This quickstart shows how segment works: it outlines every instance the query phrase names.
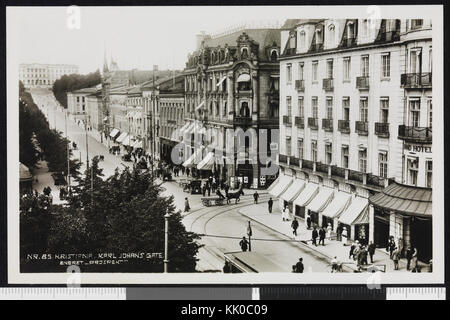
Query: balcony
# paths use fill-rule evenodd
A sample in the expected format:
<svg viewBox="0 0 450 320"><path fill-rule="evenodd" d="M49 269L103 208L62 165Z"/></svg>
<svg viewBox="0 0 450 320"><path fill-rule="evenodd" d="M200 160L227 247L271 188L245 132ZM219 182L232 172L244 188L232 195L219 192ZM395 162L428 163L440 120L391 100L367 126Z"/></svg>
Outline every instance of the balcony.
<svg viewBox="0 0 450 320"><path fill-rule="evenodd" d="M398 138L409 142L424 143L432 143L432 128L428 127L417 127L402 125L400 125L398 131Z"/></svg>
<svg viewBox="0 0 450 320"><path fill-rule="evenodd" d="M312 170L313 168L313 161L304 159L302 159L302 168L304 168Z"/></svg>
<svg viewBox="0 0 450 320"><path fill-rule="evenodd" d="M251 125L252 123L252 119L251 117L239 116L235 116L233 120L233 124L236 125L242 125L240 126Z"/></svg>
<svg viewBox="0 0 450 320"><path fill-rule="evenodd" d="M319 172L326 173L326 174L328 173L328 169L329 165L323 163L317 162L316 165L316 171Z"/></svg>
<svg viewBox="0 0 450 320"><path fill-rule="evenodd" d="M299 158L294 157L290 157L289 164L290 162L290 166L294 166L298 167L299 165Z"/></svg>
<svg viewBox="0 0 450 320"><path fill-rule="evenodd" d="M375 134L380 137L387 138L389 138L389 123L381 122L376 122L375 125Z"/></svg>
<svg viewBox="0 0 450 320"><path fill-rule="evenodd" d="M369 90L369 77L367 76L356 77L356 88L360 90Z"/></svg>
<svg viewBox="0 0 450 320"><path fill-rule="evenodd" d="M283 118L283 124L286 125L290 125L292 124L292 120L290 119L293 117L286 115L284 115Z"/></svg>
<svg viewBox="0 0 450 320"><path fill-rule="evenodd" d="M308 120L308 127L312 129L317 130L318 128L318 118L309 117Z"/></svg>
<svg viewBox="0 0 450 320"><path fill-rule="evenodd" d="M349 134L350 132L350 121L348 120L338 120L338 131L340 131L342 133Z"/></svg>
<svg viewBox="0 0 450 320"><path fill-rule="evenodd" d="M362 135L368 135L368 122L362 121L356 121L355 124L355 130L357 134Z"/></svg>
<svg viewBox="0 0 450 320"><path fill-rule="evenodd" d="M322 127L325 131L329 132L333 132L333 119L322 119Z"/></svg>
<svg viewBox="0 0 450 320"><path fill-rule="evenodd" d="M295 89L299 91L300 92L304 92L305 90L305 81L303 80L295 80Z"/></svg>
<svg viewBox="0 0 450 320"><path fill-rule="evenodd" d="M431 88L432 86L432 73L410 73L406 74L402 74L401 77L401 85L402 87L407 89L422 88Z"/></svg>
<svg viewBox="0 0 450 320"><path fill-rule="evenodd" d="M295 117L295 124L297 128L304 129L304 118L302 117Z"/></svg>
<svg viewBox="0 0 450 320"><path fill-rule="evenodd" d="M289 157L285 156L287 155L279 154L279 163L282 163L287 164L287 158Z"/></svg>
<svg viewBox="0 0 450 320"><path fill-rule="evenodd" d="M324 79L323 80L323 90L330 92L334 91L334 87L333 78L326 78Z"/></svg>

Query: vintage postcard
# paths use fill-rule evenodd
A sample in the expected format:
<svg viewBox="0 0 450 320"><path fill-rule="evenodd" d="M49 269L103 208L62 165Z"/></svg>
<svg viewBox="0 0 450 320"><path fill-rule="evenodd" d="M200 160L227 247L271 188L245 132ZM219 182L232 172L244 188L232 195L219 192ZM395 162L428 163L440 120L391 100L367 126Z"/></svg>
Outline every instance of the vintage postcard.
<svg viewBox="0 0 450 320"><path fill-rule="evenodd" d="M444 282L443 6L316 6L68 7L7 7L8 280L12 284L66 284L70 287L85 284L302 284L416 284Z"/></svg>

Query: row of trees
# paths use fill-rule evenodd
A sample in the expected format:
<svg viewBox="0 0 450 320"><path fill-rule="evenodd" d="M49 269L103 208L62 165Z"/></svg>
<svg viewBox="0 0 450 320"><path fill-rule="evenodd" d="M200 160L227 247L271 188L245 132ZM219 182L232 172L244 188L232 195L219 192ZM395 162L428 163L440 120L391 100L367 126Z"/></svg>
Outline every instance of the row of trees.
<svg viewBox="0 0 450 320"><path fill-rule="evenodd" d="M185 229L180 212L175 209L172 197L161 196L162 188L153 179L150 172L136 169L127 169L121 172L116 170L115 174L104 180L102 171L99 167L97 157L91 163L91 170L85 172L83 176L78 178L69 198L67 206L50 206L45 208L36 200L23 199L21 203L21 240L23 272L32 271L65 272L65 267L58 267L54 261L41 261L37 263L26 259L27 253L131 253L164 253L164 216L167 211L170 215L169 224L170 235L169 240L170 263L169 272L195 272L196 255L200 246L196 241L199 237ZM163 272L163 260L144 260L129 260L126 264L112 265L95 265L81 266L81 272Z"/></svg>
<svg viewBox="0 0 450 320"><path fill-rule="evenodd" d="M35 167L41 152L38 147L42 150L42 156L46 159L48 166L50 172L61 172L67 176L67 145L69 142L60 132L50 129L48 121L42 112L34 102L30 93L25 90L21 81L19 84L19 147L19 158L22 163L31 168ZM70 159L70 170L71 176L76 177L80 174L79 171L81 164L79 160L75 159ZM72 151L69 149L70 155L72 155Z"/></svg>
<svg viewBox="0 0 450 320"><path fill-rule="evenodd" d="M92 87L97 85L101 83L101 75L98 69L97 71L90 73L86 75L74 74L68 75L64 75L59 79L54 82L52 90L54 95L60 104L66 108L67 108L67 93L79 89Z"/></svg>

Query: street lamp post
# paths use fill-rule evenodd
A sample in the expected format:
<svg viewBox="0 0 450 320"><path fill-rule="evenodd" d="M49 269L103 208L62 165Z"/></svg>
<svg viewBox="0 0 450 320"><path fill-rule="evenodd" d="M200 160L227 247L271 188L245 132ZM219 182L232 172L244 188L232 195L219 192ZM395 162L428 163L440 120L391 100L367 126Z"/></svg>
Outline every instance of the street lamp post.
<svg viewBox="0 0 450 320"><path fill-rule="evenodd" d="M249 253L251 250L251 243L252 229L250 223L250 221L248 221L247 233L249 240Z"/></svg>
<svg viewBox="0 0 450 320"><path fill-rule="evenodd" d="M68 138L67 119L67 110L65 113L65 129L67 144L67 180L69 192L71 187L70 184L70 142Z"/></svg>
<svg viewBox="0 0 450 320"><path fill-rule="evenodd" d="M169 264L168 255L168 245L169 227L169 218L170 216L168 212L166 212L165 216L164 214L165 222L165 244L164 251L165 249L164 258L164 273L168 273L168 262Z"/></svg>

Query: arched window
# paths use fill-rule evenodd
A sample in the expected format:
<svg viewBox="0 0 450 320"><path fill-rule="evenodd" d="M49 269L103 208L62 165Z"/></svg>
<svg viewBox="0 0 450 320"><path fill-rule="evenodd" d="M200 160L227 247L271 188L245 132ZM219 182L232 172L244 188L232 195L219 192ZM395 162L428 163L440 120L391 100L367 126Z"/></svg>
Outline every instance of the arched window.
<svg viewBox="0 0 450 320"><path fill-rule="evenodd" d="M328 28L328 45L330 46L334 46L335 44L335 27L334 25L330 25Z"/></svg>
<svg viewBox="0 0 450 320"><path fill-rule="evenodd" d="M241 58L243 59L247 59L248 57L248 49L246 48L242 48L241 54Z"/></svg>
<svg viewBox="0 0 450 320"><path fill-rule="evenodd" d="M272 62L276 62L278 57L277 51L276 50L272 50L270 59Z"/></svg>

